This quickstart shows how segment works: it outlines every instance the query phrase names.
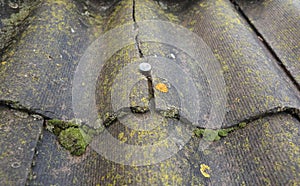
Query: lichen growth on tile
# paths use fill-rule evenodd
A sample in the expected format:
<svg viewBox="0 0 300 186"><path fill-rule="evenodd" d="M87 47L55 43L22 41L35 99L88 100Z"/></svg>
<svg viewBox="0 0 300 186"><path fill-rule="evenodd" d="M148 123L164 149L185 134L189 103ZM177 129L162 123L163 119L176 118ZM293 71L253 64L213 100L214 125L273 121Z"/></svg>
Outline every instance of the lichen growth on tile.
<svg viewBox="0 0 300 186"><path fill-rule="evenodd" d="M210 174L208 172L211 170L209 166L205 164L201 164L200 167L200 171L205 178L210 178Z"/></svg>
<svg viewBox="0 0 300 186"><path fill-rule="evenodd" d="M161 92L166 93L168 92L168 88L166 84L162 83L157 83L159 84L156 84L155 88Z"/></svg>

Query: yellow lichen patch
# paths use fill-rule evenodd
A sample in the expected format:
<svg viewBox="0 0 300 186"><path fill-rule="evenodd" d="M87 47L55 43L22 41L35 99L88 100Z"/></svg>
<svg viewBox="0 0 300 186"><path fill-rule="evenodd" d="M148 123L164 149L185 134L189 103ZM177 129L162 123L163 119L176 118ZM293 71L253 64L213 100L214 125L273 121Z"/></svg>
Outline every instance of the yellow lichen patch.
<svg viewBox="0 0 300 186"><path fill-rule="evenodd" d="M159 83L154 87L161 92L166 93L168 92L168 88L166 84L163 83Z"/></svg>
<svg viewBox="0 0 300 186"><path fill-rule="evenodd" d="M210 167L208 165L202 164L200 166L200 171L204 177L209 178L210 178L210 174L206 172L210 170Z"/></svg>
<svg viewBox="0 0 300 186"><path fill-rule="evenodd" d="M2 64L3 65L4 65L8 62L4 61L0 63Z"/></svg>
<svg viewBox="0 0 300 186"><path fill-rule="evenodd" d="M118 135L118 139L122 142L123 142L123 143L127 141L127 136L126 138L124 132L120 132Z"/></svg>

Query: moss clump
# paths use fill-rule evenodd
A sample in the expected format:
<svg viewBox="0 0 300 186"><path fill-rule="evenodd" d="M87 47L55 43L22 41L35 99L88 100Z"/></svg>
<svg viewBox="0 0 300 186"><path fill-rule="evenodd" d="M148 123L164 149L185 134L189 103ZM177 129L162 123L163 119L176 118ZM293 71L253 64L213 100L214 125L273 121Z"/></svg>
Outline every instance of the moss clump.
<svg viewBox="0 0 300 186"><path fill-rule="evenodd" d="M202 129L198 128L194 130L194 133L196 137L203 137L204 140L209 141L215 141L220 140L219 132L218 130L206 129Z"/></svg>
<svg viewBox="0 0 300 186"><path fill-rule="evenodd" d="M206 129L202 129L198 128L194 130L194 133L196 137L202 137L204 133L204 130Z"/></svg>
<svg viewBox="0 0 300 186"><path fill-rule="evenodd" d="M132 106L134 107L130 107L131 111L134 113L145 113L150 111L150 110L148 106Z"/></svg>
<svg viewBox="0 0 300 186"><path fill-rule="evenodd" d="M235 127L230 127L232 128L222 129L218 130L218 135L221 137L226 137L228 134L229 133L239 128Z"/></svg>
<svg viewBox="0 0 300 186"><path fill-rule="evenodd" d="M54 126L54 127L58 127L62 129L66 129L70 127L78 127L78 124L72 122L64 121L56 119L52 119L54 120L48 120L48 124Z"/></svg>
<svg viewBox="0 0 300 186"><path fill-rule="evenodd" d="M87 125L84 125L80 120L76 119L74 119L70 121L64 121L56 119L52 119L54 120L48 120L46 124L46 129L55 134L58 138L59 143L73 155L81 156L84 153L87 146L92 140L95 136L100 135L104 128L101 124L101 120L99 120L99 126L91 127Z"/></svg>
<svg viewBox="0 0 300 186"><path fill-rule="evenodd" d="M176 119L180 119L179 109L175 107L171 107L169 108L165 111L160 111L160 113L163 117Z"/></svg>
<svg viewBox="0 0 300 186"><path fill-rule="evenodd" d="M206 129L203 134L203 139L206 141L216 141L220 140L220 135L219 137L218 132L217 130L207 129Z"/></svg>
<svg viewBox="0 0 300 186"><path fill-rule="evenodd" d="M246 127L247 123L245 122L240 123L238 126L240 127L238 128L242 128Z"/></svg>
<svg viewBox="0 0 300 186"><path fill-rule="evenodd" d="M65 130L61 131L58 137L59 142L62 146L68 150L69 150L72 155L76 155L78 156L82 155L85 151L88 144L85 140L82 134L84 132L77 128L72 127Z"/></svg>
<svg viewBox="0 0 300 186"><path fill-rule="evenodd" d="M106 113L103 120L104 120L103 125L106 127L108 127L117 120L117 114L115 113L108 113L110 112Z"/></svg>
<svg viewBox="0 0 300 186"><path fill-rule="evenodd" d="M59 143L73 155L75 155L79 156L83 154L88 144L86 139L89 139L82 129L81 131L79 124L78 124L74 122L58 120L59 119L54 119L52 120L48 120L46 125L46 129L55 134L58 138Z"/></svg>
<svg viewBox="0 0 300 186"><path fill-rule="evenodd" d="M61 131L71 127L75 127L78 128L79 126L78 124L71 122L64 121L56 119L52 119L54 120L48 120L47 122L46 129L50 131L51 132L52 132L57 136L59 135Z"/></svg>
<svg viewBox="0 0 300 186"><path fill-rule="evenodd" d="M197 128L193 131L196 137L203 137L204 140L209 141L217 141L221 139L222 137L226 137L230 132L246 127L247 123L245 122L243 122L237 125L237 126L224 129L212 130L214 129L205 129Z"/></svg>

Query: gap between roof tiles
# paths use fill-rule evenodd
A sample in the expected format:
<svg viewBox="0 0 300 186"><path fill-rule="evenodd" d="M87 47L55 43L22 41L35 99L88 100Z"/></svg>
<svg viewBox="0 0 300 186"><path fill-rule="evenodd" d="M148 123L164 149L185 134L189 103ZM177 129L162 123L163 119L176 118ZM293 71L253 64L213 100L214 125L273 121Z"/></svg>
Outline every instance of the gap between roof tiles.
<svg viewBox="0 0 300 186"><path fill-rule="evenodd" d="M289 70L286 67L278 56L277 54L265 39L261 33L258 30L251 22L250 20L245 14L242 10L240 6L238 5L237 0L230 0L230 1L234 6L236 10L244 19L254 32L262 43L275 59L280 68L281 68L288 77L289 79L298 90L299 92L300 90L300 86Z"/></svg>

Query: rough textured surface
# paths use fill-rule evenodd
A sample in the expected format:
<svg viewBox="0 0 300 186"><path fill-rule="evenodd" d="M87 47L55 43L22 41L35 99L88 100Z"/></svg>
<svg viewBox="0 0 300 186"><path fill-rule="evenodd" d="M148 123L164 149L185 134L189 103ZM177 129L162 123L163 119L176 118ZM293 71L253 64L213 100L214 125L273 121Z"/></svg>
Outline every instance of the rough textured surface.
<svg viewBox="0 0 300 186"><path fill-rule="evenodd" d="M204 0L190 7L186 12L183 22L184 25L190 28L202 38L211 48L222 65L225 79L228 90L228 111L225 122L223 126L227 127L231 125L236 124L246 119L250 119L254 116L258 116L275 109L286 108L299 108L299 100L298 91L287 77L283 70L277 64L277 62L259 40L251 28L238 13L229 1L221 1Z"/></svg>
<svg viewBox="0 0 300 186"><path fill-rule="evenodd" d="M101 31L100 23L102 22L102 18L98 15L92 16L89 14L87 16L76 2L70 1L44 1L38 8L32 18L32 22L22 34L18 44L6 53L3 57L3 61L0 67L1 85L0 94L1 92L1 100L7 100L17 102L21 105L48 117L65 119L73 117L71 106L71 86L73 74L79 59L85 48Z"/></svg>
<svg viewBox="0 0 300 186"><path fill-rule="evenodd" d="M211 177L211 185L230 184L235 180L236 185L290 185L299 184L300 155L299 146L300 141L299 138L299 120L298 120L290 115L283 114L279 114L259 119L246 125L246 127L231 134L226 138L212 145L201 159L201 161L210 166L212 170Z"/></svg>
<svg viewBox="0 0 300 186"><path fill-rule="evenodd" d="M177 155L168 160L158 164L147 166L128 166L115 163L104 158L94 151L90 149L81 157L71 157L68 152L61 148L55 139L54 135L46 131L38 147L39 154L36 158L36 165L33 170L36 179L30 181L30 185L48 185L52 184L65 185L80 185L84 184L93 185L123 185L127 184L136 185L168 185L188 184L189 180L184 178L187 176L192 176L188 170L190 166L188 163L189 160L185 159L183 155ZM146 135L150 141L158 137L157 133L150 133L133 131L134 138L130 138L129 132L122 136L118 135L120 140L131 141L138 136L138 139L142 140L142 143L146 143L144 140ZM115 133L123 129L117 125L114 128ZM50 163L51 166L42 166ZM133 155L136 152L132 152Z"/></svg>
<svg viewBox="0 0 300 186"><path fill-rule="evenodd" d="M299 160L300 156L299 145L299 135L300 131L299 126L299 121L290 115L286 114L279 114L259 119L250 123L244 128L229 134L227 137L211 144L206 150L202 151L198 150L200 139L194 137L178 154L163 162L155 165L138 167L126 166L110 162L93 151L90 148L85 155L80 157L71 157L68 152L61 148L52 134L45 132L44 137L38 148L39 155L37 156L36 165L33 170L36 176L36 180L31 180L30 185L47 185L51 184L66 185L75 185L88 184L93 185L102 184L106 185L110 184L115 185L123 184L142 185L151 185L155 184L160 185L208 185L233 184L232 179L236 185L291 185L299 183ZM211 178L206 178L200 173L200 164L208 165L211 169L209 172ZM144 138L146 134L136 134Z"/></svg>
<svg viewBox="0 0 300 186"><path fill-rule="evenodd" d="M23 30L27 27L30 22L30 16L37 5L38 5L39 1L32 1L34 2L28 1L22 2L20 1L16 2L10 1L6 1L2 0L0 3L0 42L1 40L0 47L0 55L2 55L3 54L5 49L14 44L19 37Z"/></svg>
<svg viewBox="0 0 300 186"><path fill-rule="evenodd" d="M35 148L36 146L42 131L43 121L41 118L35 118L23 112L13 110L0 106L0 168L0 175L1 185L24 185L26 181L31 170L31 166L35 152Z"/></svg>
<svg viewBox="0 0 300 186"><path fill-rule="evenodd" d="M299 85L300 83L300 68L299 64L300 60L300 13L299 11L300 7L300 3L298 0L280 1L279 0L273 1L271 0L255 1L237 0L236 2L241 8L244 13L262 36L268 44L275 52L285 67L290 73Z"/></svg>
<svg viewBox="0 0 300 186"><path fill-rule="evenodd" d="M37 6L30 6L29 13L19 19L20 24L13 28L17 32L8 38L0 36L1 50L0 79L0 103L12 106L15 110L1 109L0 128L1 154L11 153L15 140L26 138L25 142L19 140L24 158L6 159L0 163L0 176L10 184L18 183L24 184L32 164L32 169L27 181L29 185L288 185L300 184L299 121L300 94L294 81L298 81L299 46L298 31L292 32L297 27L299 1L246 1L235 1L241 6L245 16L237 8L235 4L228 0L164 1L140 0L104 1L44 0ZM65 129L62 136L58 137L43 129L43 138L35 145L41 130L41 121L33 121L32 117L16 110L21 109L29 113L38 113L48 118L68 120L82 114L86 116L94 114L97 121L94 125L89 123L87 130L95 130L103 122L108 121L106 129L113 139L99 136L92 140L85 153L80 148L80 157L73 156L59 144L58 140L66 141L65 147L77 151L78 138L68 138L74 130L78 135L81 128L72 128ZM77 113L72 110L72 89L75 85L73 81L77 66L81 66L83 80L78 89L82 96L74 100L83 113ZM146 61L153 65L151 84L135 67L126 71L128 66ZM225 118L223 123L207 125L212 108L225 107ZM141 166L124 165L109 160L103 156L115 156L119 160L131 160L135 157L151 157ZM226 87L220 86L219 91L227 92L226 105L223 101L212 99L220 95L217 89L210 88L216 83L222 71ZM217 131L202 129L207 128L221 128L234 127L229 133L219 135ZM5 10L0 19L9 18L22 10ZM196 137L191 132L196 126L204 131L203 138ZM143 153L142 148L123 150L121 146L126 144L138 147L151 147ZM186 27L185 35L171 35L179 31L172 24ZM25 162L26 171L19 172L18 162L10 167L15 160ZM92 86L92 94L84 91L90 80L94 80ZM99 41L103 33L108 33L113 28L114 34ZM222 70L209 71L210 65L220 65ZM16 131L25 119L26 127L16 135ZM91 103L87 100L95 100L95 113L90 112ZM16 125L8 120L13 114L17 113ZM148 20L167 21L173 23L151 22L144 23ZM166 160L151 164L151 160L159 160L165 156ZM176 146L179 152L168 158ZM169 137L173 139L174 144L163 141ZM37 152L35 158L30 150L36 147ZM149 130L139 130L133 127L147 128L156 126ZM2 136L1 132L8 130L7 125L13 128ZM110 57L102 63L102 54ZM161 150L152 145L161 142ZM80 126L85 125L86 118L75 118L83 120ZM150 122L144 122L152 116L156 117ZM199 55L191 55L191 51L199 52ZM27 145L27 137L34 142ZM6 28L1 20L0 29ZM216 139L209 143L204 139ZM267 26L268 20L275 23ZM86 143L79 141L85 149ZM170 152L166 152L170 147L174 147ZM101 68L97 75L92 74ZM149 99L154 95L155 102ZM154 87L149 90L148 83ZM191 81L195 83L195 87L191 86ZM122 48L116 47L126 43ZM104 151L109 153L100 155ZM253 26L249 25L248 18Z"/></svg>
<svg viewBox="0 0 300 186"><path fill-rule="evenodd" d="M287 109L297 109L300 105L298 91L278 64L276 60L258 38L252 29L229 1L214 1L206 0L191 5L183 12L178 12L174 14L165 13L159 5L152 1L136 1L136 20L141 22L147 20L159 20L170 21L179 25L185 26L202 38L205 43L211 48L215 56L221 63L228 93L226 118L222 127L229 127L237 124L242 121L252 119L267 112L274 112ZM195 62L177 48L153 42L146 42L148 37L143 37L143 34L151 34L140 31L140 36L141 50L144 56L160 56L168 58L173 54L176 59L171 59L176 63L182 66L195 67L191 65ZM203 87L197 89L200 96L203 110L201 118L202 122L207 116L208 109L212 103L215 104L216 100L212 100L206 99L207 95L211 95L210 85L203 75L203 70L193 73L194 68L189 70L192 78L198 80L197 84ZM172 32L167 32L158 27L156 31L167 36ZM208 61L211 56L207 55L202 57Z"/></svg>

